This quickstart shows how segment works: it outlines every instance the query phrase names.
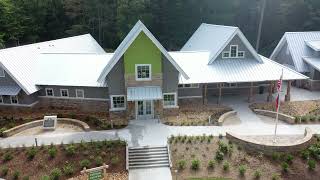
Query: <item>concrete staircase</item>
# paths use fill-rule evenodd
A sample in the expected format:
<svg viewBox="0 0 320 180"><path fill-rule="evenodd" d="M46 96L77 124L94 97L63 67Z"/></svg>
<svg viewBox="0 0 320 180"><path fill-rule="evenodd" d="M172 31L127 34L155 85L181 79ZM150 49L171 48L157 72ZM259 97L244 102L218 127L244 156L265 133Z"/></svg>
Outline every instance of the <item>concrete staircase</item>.
<svg viewBox="0 0 320 180"><path fill-rule="evenodd" d="M128 161L129 169L137 169L161 167L170 167L170 159L168 153L168 146L152 147L147 146L149 147L139 147L129 148L128 151Z"/></svg>

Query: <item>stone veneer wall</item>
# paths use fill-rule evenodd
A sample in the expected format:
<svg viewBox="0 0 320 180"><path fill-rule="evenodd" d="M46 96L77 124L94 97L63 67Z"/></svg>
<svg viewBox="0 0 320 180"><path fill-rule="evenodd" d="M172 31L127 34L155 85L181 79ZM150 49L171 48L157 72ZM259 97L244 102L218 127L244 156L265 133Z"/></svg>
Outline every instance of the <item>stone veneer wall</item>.
<svg viewBox="0 0 320 180"><path fill-rule="evenodd" d="M129 74L125 75L125 86L128 87L146 86L158 86L162 87L163 79L162 73L157 73L159 74L152 74L152 80L150 81L136 81L136 79L135 74Z"/></svg>
<svg viewBox="0 0 320 180"><path fill-rule="evenodd" d="M320 80L313 80L309 79L307 80L306 81L306 86L309 90L313 91L314 90L320 90Z"/></svg>

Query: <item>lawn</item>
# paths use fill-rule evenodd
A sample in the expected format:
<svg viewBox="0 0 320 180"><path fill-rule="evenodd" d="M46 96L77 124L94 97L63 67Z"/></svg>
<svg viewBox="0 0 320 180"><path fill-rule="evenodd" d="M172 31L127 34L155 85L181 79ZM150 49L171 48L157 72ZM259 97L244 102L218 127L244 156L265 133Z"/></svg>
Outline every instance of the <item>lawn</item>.
<svg viewBox="0 0 320 180"><path fill-rule="evenodd" d="M276 152L269 156L259 152L253 153L249 153L235 144L229 142L225 137L201 136L174 136L169 138L171 158L173 163L172 174L175 179L175 170L178 170L177 174L178 180L189 179L193 179L207 177L224 177L221 179L258 179L262 180L279 179L298 180L302 179L307 180L316 180L320 175L320 142L318 138L314 138L315 144L302 152L282 154ZM218 178L210 178L214 180Z"/></svg>
<svg viewBox="0 0 320 180"><path fill-rule="evenodd" d="M50 177L50 179L54 179L58 177L58 179L65 179L79 175L81 170L85 167L90 168L100 166L105 162L109 167L108 172L119 173L126 171L126 143L117 139L116 141L110 141L92 142L86 143L82 142L77 144L63 145L55 145L35 147L26 148L24 147L19 148L1 149L0 152L0 177L7 179L25 179L23 180L32 179L44 179Z"/></svg>

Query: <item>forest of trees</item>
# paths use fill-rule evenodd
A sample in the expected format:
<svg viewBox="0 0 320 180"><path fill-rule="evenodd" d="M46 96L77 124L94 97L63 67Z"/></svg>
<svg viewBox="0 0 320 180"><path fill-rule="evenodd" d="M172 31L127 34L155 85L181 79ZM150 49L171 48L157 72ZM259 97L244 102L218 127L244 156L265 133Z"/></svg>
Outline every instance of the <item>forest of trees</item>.
<svg viewBox="0 0 320 180"><path fill-rule="evenodd" d="M168 50L179 50L196 29L202 22L206 23L239 26L254 47L256 41L259 21L262 4L262 0L0 0L0 48L3 48L26 44L65 37L89 33L99 42L101 46L110 51L114 50L136 22L140 19ZM320 30L320 0L267 0L265 12L265 17L263 23L260 47L260 53L268 56L280 39L284 32L289 31L315 31Z"/></svg>

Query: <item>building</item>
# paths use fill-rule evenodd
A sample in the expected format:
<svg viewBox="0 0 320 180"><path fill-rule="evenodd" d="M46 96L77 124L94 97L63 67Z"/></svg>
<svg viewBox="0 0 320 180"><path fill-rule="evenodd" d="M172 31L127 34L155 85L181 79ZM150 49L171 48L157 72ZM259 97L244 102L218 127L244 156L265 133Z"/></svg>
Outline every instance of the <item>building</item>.
<svg viewBox="0 0 320 180"><path fill-rule="evenodd" d="M291 69L258 54L256 52L242 33L239 28L235 27L202 24L180 51L168 52L145 26L142 22L138 21L118 47L114 53L106 53L90 35L85 35L11 48L0 50L0 103L1 107L52 107L56 106L77 108L81 111L109 111L110 116L125 116L130 119L143 119L156 118L168 115L174 115L178 113L180 103L202 101L205 105L209 95L216 96L219 104L224 94L248 94L248 100L253 102L255 93L264 91L268 91L266 99L271 100L272 90L274 82L279 79L282 71L284 80L288 81L287 100L290 100L290 81L307 79L307 77Z"/></svg>
<svg viewBox="0 0 320 180"><path fill-rule="evenodd" d="M270 57L271 59L288 67L305 75L311 78L305 81L299 81L295 84L298 86L307 88L311 90L320 90L320 72L319 74L320 66L320 31L315 31L313 32L286 32L283 36Z"/></svg>

